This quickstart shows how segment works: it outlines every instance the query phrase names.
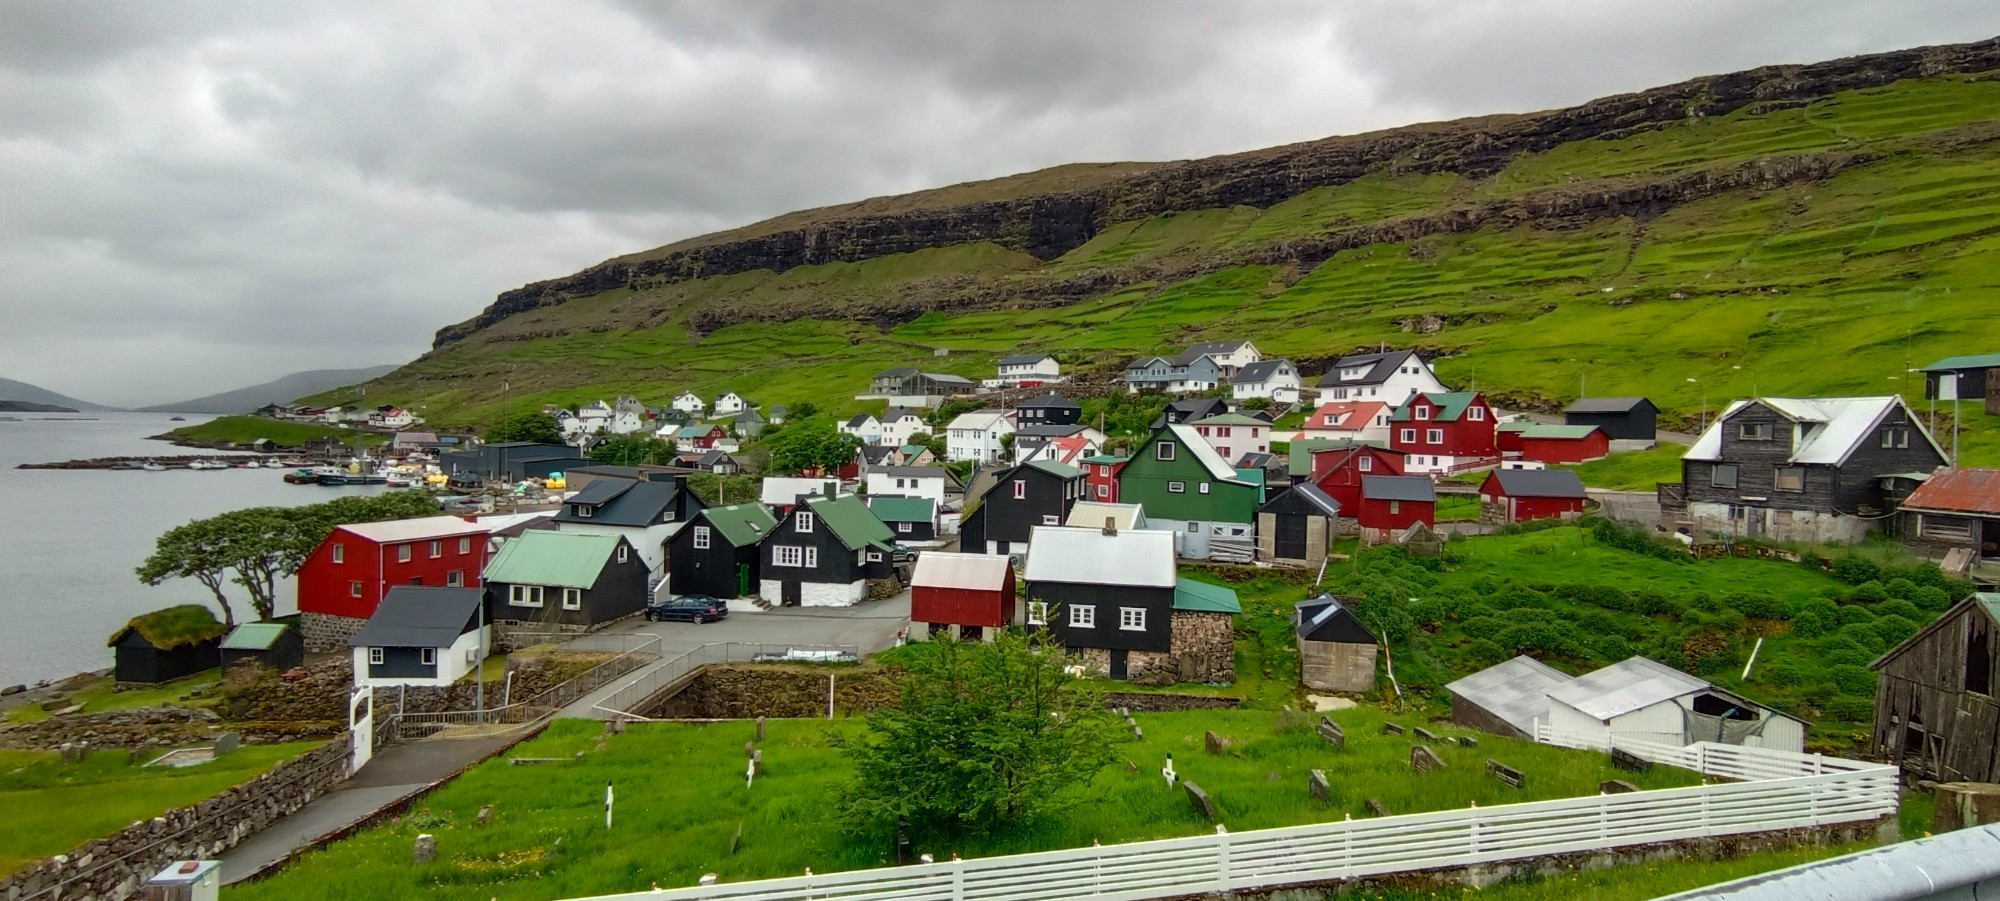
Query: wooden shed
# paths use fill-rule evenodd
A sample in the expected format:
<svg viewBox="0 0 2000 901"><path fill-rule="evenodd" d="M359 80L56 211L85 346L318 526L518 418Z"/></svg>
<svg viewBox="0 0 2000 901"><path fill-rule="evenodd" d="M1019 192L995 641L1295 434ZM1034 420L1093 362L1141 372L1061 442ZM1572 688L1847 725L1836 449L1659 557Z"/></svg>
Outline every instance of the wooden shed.
<svg viewBox="0 0 2000 901"><path fill-rule="evenodd" d="M1336 521L1341 514L1341 505L1312 482L1302 482L1276 495L1256 510L1257 532L1260 558L1275 563L1288 564L1315 569L1326 561Z"/></svg>
<svg viewBox="0 0 2000 901"><path fill-rule="evenodd" d="M985 637L985 630L1003 627L1012 621L1016 605L1015 574L1008 558L995 555L936 552L923 553L917 561L911 583L911 619L913 623L926 623L932 635L958 626L961 639L976 640Z"/></svg>
<svg viewBox="0 0 2000 901"><path fill-rule="evenodd" d="M217 667L219 643L227 630L206 606L190 604L167 608L137 617L111 636L106 645L114 649L116 682L149 684L169 681Z"/></svg>
<svg viewBox="0 0 2000 901"><path fill-rule="evenodd" d="M1565 424L1572 426L1594 426L1601 430L1608 439L1619 442L1654 442L1657 436L1657 419L1659 411L1654 403L1643 397L1596 397L1577 399L1565 409Z"/></svg>
<svg viewBox="0 0 2000 901"><path fill-rule="evenodd" d="M251 663L269 667L280 672L302 665L304 658L304 643L302 633L288 624L279 622L243 623L230 631L220 644L220 665L225 673L237 665Z"/></svg>
<svg viewBox="0 0 2000 901"><path fill-rule="evenodd" d="M1325 691L1366 692L1375 687L1378 640L1353 613L1347 600L1328 595L1296 603L1294 619L1296 641L1301 655L1301 679L1308 688Z"/></svg>
<svg viewBox="0 0 2000 901"><path fill-rule="evenodd" d="M1978 593L1963 600L1871 664L1879 676L1872 744L1875 755L1895 761L1908 775L1940 781L2000 782L2000 702L1996 702L1995 687L2000 675L2000 593Z"/></svg>

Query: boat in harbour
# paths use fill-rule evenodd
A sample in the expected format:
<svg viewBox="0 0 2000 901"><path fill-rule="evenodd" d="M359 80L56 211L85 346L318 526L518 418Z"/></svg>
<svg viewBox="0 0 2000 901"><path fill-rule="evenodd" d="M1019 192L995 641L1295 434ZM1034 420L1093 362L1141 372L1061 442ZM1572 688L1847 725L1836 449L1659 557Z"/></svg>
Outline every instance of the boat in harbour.
<svg viewBox="0 0 2000 901"><path fill-rule="evenodd" d="M284 482L291 484L320 484L320 475L309 469L299 469L287 473L282 477Z"/></svg>
<svg viewBox="0 0 2000 901"><path fill-rule="evenodd" d="M194 470L221 470L230 468L228 464L219 461L201 460L197 460L190 463L188 468Z"/></svg>
<svg viewBox="0 0 2000 901"><path fill-rule="evenodd" d="M148 461L139 467L145 471L154 472L165 471L167 467L155 461Z"/></svg>

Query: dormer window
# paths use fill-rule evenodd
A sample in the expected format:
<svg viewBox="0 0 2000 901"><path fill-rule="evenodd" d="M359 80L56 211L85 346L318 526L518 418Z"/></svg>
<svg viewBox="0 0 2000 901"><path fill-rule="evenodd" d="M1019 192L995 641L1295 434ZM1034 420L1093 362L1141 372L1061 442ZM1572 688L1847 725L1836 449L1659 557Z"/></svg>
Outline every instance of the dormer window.
<svg viewBox="0 0 2000 901"><path fill-rule="evenodd" d="M573 515L579 518L590 518L592 515L592 508L586 505L578 504L573 506Z"/></svg>
<svg viewBox="0 0 2000 901"><path fill-rule="evenodd" d="M1770 423L1749 423L1739 423L1738 432L1739 439L1746 440L1767 441L1772 439L1773 431Z"/></svg>
<svg viewBox="0 0 2000 901"><path fill-rule="evenodd" d="M809 533L813 531L814 523L814 514L807 511L799 511L794 514L794 530L801 533Z"/></svg>
<svg viewBox="0 0 2000 901"><path fill-rule="evenodd" d="M1429 420L1431 410L1425 406L1418 406L1414 408L1415 418L1419 420Z"/></svg>

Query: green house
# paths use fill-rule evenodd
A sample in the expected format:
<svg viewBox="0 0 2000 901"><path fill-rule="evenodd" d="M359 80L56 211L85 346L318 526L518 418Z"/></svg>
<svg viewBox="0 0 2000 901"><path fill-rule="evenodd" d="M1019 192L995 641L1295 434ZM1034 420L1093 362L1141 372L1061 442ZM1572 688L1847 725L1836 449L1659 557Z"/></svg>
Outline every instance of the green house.
<svg viewBox="0 0 2000 901"><path fill-rule="evenodd" d="M1254 513L1263 500L1263 487L1244 478L1187 424L1168 424L1157 429L1134 453L1119 475L1119 501L1143 506L1153 528L1170 528L1180 534L1176 547L1181 558L1244 562L1254 557Z"/></svg>

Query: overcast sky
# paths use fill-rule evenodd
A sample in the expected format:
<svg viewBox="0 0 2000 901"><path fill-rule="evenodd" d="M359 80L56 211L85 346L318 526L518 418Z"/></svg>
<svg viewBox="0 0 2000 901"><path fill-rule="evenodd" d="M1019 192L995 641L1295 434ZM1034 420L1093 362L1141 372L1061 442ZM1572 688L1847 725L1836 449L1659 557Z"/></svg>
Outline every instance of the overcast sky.
<svg viewBox="0 0 2000 901"><path fill-rule="evenodd" d="M1623 2L1084 2L888 3L354 2L250 4L13 0L0 5L0 374L102 404L156 404L259 382L291 371L403 362L424 351L435 328L472 316L498 292L647 247L797 209L1079 161L1180 159L1464 115L1544 109L1709 73L2000 35L2000 3L1694 0Z"/></svg>

